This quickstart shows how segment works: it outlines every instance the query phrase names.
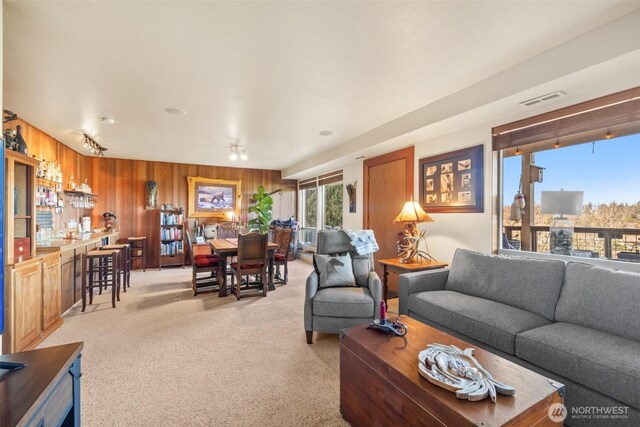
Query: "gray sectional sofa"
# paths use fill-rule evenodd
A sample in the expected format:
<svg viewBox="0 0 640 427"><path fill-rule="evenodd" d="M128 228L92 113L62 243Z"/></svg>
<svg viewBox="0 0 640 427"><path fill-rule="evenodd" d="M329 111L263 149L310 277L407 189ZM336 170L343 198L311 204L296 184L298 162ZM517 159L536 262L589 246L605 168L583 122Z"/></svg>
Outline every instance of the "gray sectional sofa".
<svg viewBox="0 0 640 427"><path fill-rule="evenodd" d="M583 263L489 255L458 249L448 270L435 270L401 275L399 283L400 312L565 384L566 388L565 403L569 411L567 425L640 425L640 274L622 272Z"/></svg>

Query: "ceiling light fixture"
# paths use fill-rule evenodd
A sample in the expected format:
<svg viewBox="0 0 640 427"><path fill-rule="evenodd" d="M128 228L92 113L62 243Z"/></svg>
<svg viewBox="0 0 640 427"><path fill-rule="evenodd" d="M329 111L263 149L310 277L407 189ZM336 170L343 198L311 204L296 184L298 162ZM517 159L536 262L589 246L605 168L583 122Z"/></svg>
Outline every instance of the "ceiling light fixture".
<svg viewBox="0 0 640 427"><path fill-rule="evenodd" d="M333 132L329 130L324 130L319 132L319 135L324 136L329 136L333 134Z"/></svg>
<svg viewBox="0 0 640 427"><path fill-rule="evenodd" d="M178 108L168 107L169 108L165 108L165 111L170 114L175 115L182 115L186 114L186 111Z"/></svg>
<svg viewBox="0 0 640 427"><path fill-rule="evenodd" d="M103 147L94 140L88 135L85 133L83 133L85 140L83 144L84 147L98 157L103 157L104 153L107 149Z"/></svg>
<svg viewBox="0 0 640 427"><path fill-rule="evenodd" d="M235 161L239 159L243 161L248 160L248 151L246 146L239 144L238 140L236 140L235 144L231 144L230 147L229 160Z"/></svg>
<svg viewBox="0 0 640 427"><path fill-rule="evenodd" d="M100 119L102 123L111 125L115 124L115 119L110 117L100 117Z"/></svg>

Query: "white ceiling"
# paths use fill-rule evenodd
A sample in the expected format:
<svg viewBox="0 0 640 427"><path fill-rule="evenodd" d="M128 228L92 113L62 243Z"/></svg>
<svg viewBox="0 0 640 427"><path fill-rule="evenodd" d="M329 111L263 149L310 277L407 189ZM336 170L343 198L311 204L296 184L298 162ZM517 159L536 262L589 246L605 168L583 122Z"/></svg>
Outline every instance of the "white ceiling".
<svg viewBox="0 0 640 427"><path fill-rule="evenodd" d="M605 1L311 2L110 2L106 1L66 2L4 1L4 106L83 154L81 130L92 131L97 142L108 148L107 157L274 169L293 168L298 175L304 172L306 162L333 147L348 146L352 140L389 122L496 75L542 53L639 9L640 1ZM236 138L250 150L248 162L230 162L227 157L229 146ZM184 116L168 115L164 110L167 106L187 110ZM101 116L115 117L115 125L100 124ZM317 133L329 129L334 134L324 138Z"/></svg>

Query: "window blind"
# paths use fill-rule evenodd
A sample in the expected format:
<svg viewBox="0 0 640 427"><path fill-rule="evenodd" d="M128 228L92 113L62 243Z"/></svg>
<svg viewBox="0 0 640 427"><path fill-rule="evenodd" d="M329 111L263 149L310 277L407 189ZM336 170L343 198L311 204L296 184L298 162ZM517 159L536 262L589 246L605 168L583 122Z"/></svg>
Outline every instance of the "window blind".
<svg viewBox="0 0 640 427"><path fill-rule="evenodd" d="M309 189L342 181L343 179L343 169L323 174L316 177L306 179L298 181L298 186L299 190Z"/></svg>
<svg viewBox="0 0 640 427"><path fill-rule="evenodd" d="M575 144L640 132L640 87L631 89L578 104L508 124L492 128L493 151L515 149L530 151L533 144L543 148L566 141Z"/></svg>

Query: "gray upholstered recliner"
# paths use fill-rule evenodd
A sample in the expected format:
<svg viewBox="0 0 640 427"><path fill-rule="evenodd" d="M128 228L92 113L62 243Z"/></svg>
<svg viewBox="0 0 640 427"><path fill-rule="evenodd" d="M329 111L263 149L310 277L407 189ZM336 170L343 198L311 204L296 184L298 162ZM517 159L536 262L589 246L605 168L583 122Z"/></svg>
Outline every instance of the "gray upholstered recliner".
<svg viewBox="0 0 640 427"><path fill-rule="evenodd" d="M355 251L347 234L340 230L325 230L318 233L317 253L331 255L349 252L352 257L356 287L341 287L318 289L319 278L315 270L308 277L306 284L304 315L305 330L308 344L312 343L313 331L328 333L338 333L341 329L369 322L379 317L380 303L382 296L382 286L379 276L373 270L373 255L358 256Z"/></svg>

